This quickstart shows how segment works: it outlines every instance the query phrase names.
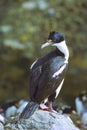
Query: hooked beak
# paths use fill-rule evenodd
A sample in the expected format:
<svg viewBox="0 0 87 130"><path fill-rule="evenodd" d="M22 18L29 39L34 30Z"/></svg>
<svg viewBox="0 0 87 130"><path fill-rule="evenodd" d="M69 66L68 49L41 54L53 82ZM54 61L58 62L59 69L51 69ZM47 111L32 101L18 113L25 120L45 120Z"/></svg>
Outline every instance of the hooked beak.
<svg viewBox="0 0 87 130"><path fill-rule="evenodd" d="M41 49L42 49L50 45L52 45L52 43L49 39L46 43L42 44Z"/></svg>

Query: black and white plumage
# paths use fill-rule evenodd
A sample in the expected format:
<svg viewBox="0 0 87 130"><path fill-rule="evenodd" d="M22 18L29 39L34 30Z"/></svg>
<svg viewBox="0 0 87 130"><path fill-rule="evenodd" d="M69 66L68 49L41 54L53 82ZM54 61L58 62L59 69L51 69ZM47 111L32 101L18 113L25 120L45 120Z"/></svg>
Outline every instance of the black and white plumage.
<svg viewBox="0 0 87 130"><path fill-rule="evenodd" d="M87 129L87 94L86 92L82 92L79 96L75 98L75 104L77 113L81 118L82 124L83 122L84 126L85 124Z"/></svg>
<svg viewBox="0 0 87 130"><path fill-rule="evenodd" d="M38 59L31 65L30 70L30 80L29 89L30 95L30 101L26 107L23 112L20 116L20 118L29 118L39 106L41 103L47 99L50 105L49 106L51 110L52 108L52 103L58 95L60 91L64 81L64 77L67 69L68 64L69 52L67 47L66 44L63 34L62 34L58 32L51 32L46 43L41 46L41 48L43 48L50 45L50 46L54 46L57 48L53 50L53 51L42 57Z"/></svg>

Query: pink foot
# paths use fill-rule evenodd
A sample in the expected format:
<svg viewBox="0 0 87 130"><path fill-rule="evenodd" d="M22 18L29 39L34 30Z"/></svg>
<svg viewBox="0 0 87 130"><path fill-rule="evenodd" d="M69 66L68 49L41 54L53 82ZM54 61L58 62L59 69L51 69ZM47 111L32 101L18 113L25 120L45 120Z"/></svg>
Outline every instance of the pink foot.
<svg viewBox="0 0 87 130"><path fill-rule="evenodd" d="M48 110L48 107L46 105L42 104L40 104L39 108L43 110Z"/></svg>
<svg viewBox="0 0 87 130"><path fill-rule="evenodd" d="M56 111L50 108L43 104L40 104L39 108L42 110L49 111L54 113L58 113Z"/></svg>

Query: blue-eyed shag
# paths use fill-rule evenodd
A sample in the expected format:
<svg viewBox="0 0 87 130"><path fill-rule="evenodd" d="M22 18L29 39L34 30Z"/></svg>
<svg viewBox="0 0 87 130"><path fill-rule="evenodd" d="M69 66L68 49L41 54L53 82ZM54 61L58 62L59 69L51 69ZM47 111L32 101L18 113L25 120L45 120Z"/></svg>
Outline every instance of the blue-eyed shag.
<svg viewBox="0 0 87 130"><path fill-rule="evenodd" d="M68 65L69 51L66 44L64 36L59 32L52 31L54 32L50 32L47 42L42 45L41 48L43 49L45 47L49 46L53 46L57 47L55 49L44 56L38 59L31 65L30 70L30 77L29 88L29 92L30 100L28 104L25 108L23 112L21 113L20 118L29 118L40 105L43 102L47 101L49 105L48 106L48 110L53 110L52 106L52 102L56 99L60 91L63 84L65 75L67 68Z"/></svg>

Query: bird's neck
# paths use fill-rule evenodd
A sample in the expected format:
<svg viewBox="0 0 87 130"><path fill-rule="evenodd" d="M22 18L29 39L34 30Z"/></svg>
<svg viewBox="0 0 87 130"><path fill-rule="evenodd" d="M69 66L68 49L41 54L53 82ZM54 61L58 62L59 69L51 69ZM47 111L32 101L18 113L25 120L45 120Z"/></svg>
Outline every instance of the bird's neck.
<svg viewBox="0 0 87 130"><path fill-rule="evenodd" d="M57 49L61 51L59 52L62 52L63 53L66 60L67 62L69 58L69 50L68 49L65 41L63 41L57 44Z"/></svg>

